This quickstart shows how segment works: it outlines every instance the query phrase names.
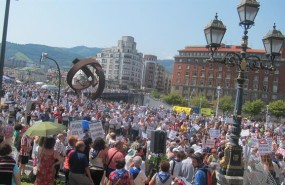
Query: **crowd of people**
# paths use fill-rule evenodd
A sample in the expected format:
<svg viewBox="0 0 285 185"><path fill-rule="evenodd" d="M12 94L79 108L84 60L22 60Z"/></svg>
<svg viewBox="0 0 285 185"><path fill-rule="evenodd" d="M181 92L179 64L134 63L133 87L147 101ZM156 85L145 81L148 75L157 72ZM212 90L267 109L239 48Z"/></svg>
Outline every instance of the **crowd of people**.
<svg viewBox="0 0 285 185"><path fill-rule="evenodd" d="M90 101L67 91L62 91L60 102L56 102L57 98L56 92L43 89L36 85L28 84L6 84L5 102L1 105L0 118L0 184L21 184L21 177L28 175L35 185L49 185L54 184L56 179L61 179L65 184L76 185L98 185L102 184L113 185L167 185L174 184L178 185L189 184L200 185L217 184L216 174L220 168L220 162L224 156L224 152L231 130L231 123L220 117L206 117L194 114L188 115L184 112L179 113L160 107L142 106L125 102L116 102L101 100ZM240 144L243 148L243 154L245 181L249 184L280 184L284 183L285 167L284 157L285 151L285 123L279 123L275 129L265 128L264 124L244 119L242 123L243 134L241 134ZM42 121L49 121L66 126L66 130L56 135L44 137L25 135L26 129ZM71 135L71 126L75 120L85 120L89 122L100 121L104 132L104 138L98 137L92 138L89 130L83 128L83 135ZM156 129L167 133L167 140L161 145L166 145L166 153L157 155L150 147L152 142L150 133ZM269 153L259 150L259 143L268 144ZM28 162L34 167L27 172L27 166Z"/></svg>

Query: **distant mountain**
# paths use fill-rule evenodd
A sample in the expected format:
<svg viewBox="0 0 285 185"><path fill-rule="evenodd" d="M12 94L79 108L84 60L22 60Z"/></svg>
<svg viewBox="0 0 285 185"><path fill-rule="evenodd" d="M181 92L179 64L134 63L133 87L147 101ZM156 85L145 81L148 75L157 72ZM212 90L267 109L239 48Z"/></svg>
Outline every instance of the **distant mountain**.
<svg viewBox="0 0 285 185"><path fill-rule="evenodd" d="M5 59L14 58L21 60L27 61L30 65L35 64L39 64L42 51L49 54L47 55L54 59L62 66L70 66L75 58L86 58L96 56L96 54L102 50L101 48L91 48L83 46L79 46L71 48L67 48L53 47L44 45L34 44L18 44L7 42L6 48L6 52ZM46 64L42 64L40 65L44 65Z"/></svg>
<svg viewBox="0 0 285 185"><path fill-rule="evenodd" d="M166 60L157 60L158 63L164 66L167 71L171 73L173 72L174 64L174 60L168 59L164 59Z"/></svg>

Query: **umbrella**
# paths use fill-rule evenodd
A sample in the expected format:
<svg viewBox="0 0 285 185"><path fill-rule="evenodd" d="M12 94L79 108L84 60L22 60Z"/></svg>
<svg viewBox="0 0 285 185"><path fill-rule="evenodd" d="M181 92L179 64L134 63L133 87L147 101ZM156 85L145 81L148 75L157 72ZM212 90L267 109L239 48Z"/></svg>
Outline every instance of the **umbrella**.
<svg viewBox="0 0 285 185"><path fill-rule="evenodd" d="M46 122L42 122L35 124L29 128L27 130L25 133L26 135L31 136L44 136L44 137L57 134L60 133L66 129L66 127L65 126L60 124L47 121Z"/></svg>

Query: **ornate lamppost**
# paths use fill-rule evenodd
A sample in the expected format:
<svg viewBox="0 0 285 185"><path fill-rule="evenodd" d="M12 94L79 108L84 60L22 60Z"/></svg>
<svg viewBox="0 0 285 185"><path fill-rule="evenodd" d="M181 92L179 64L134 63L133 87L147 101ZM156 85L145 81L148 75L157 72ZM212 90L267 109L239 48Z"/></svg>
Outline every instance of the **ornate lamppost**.
<svg viewBox="0 0 285 185"><path fill-rule="evenodd" d="M217 86L217 102L215 116L218 117L219 101L221 91L221 87L219 86Z"/></svg>
<svg viewBox="0 0 285 185"><path fill-rule="evenodd" d="M60 96L61 80L61 72L58 64L57 61L52 58L48 57L48 54L46 53L42 53L40 61L43 62L45 58L46 59L52 60L55 64L56 64L58 72L58 81L59 79L58 83L58 87L57 102L58 107L60 103Z"/></svg>
<svg viewBox="0 0 285 185"><path fill-rule="evenodd" d="M248 41L248 30L254 25L254 21L260 6L256 0L243 0L237 7L240 20L239 24L244 30L244 34L242 38L241 49L241 53L228 52L223 59L219 59L214 58L214 52L221 46L221 42L226 31L225 25L219 20L217 14L213 21L205 27L204 31L207 42L207 47L211 52L211 58L207 60L209 62L223 64L232 67L238 67L238 73L237 82L238 84L233 118L234 122L231 128L231 134L225 149L223 158L220 163L220 172L222 175L233 176L243 176L244 171L244 167L242 159L242 147L237 143L240 137L242 117L241 113L242 109L243 93L243 87L245 80L245 74L247 70L260 70L275 71L274 62L275 57L280 55L280 52L284 42L284 37L280 31L276 30L276 27L274 23L273 29L267 33L263 40L266 52L266 56L270 59L265 65L257 55L247 55Z"/></svg>

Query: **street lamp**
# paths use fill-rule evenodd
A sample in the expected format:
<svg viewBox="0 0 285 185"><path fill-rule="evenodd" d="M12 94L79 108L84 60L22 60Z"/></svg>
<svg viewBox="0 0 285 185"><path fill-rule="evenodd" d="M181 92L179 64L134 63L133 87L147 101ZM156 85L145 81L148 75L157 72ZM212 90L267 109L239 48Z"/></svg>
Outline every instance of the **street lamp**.
<svg viewBox="0 0 285 185"><path fill-rule="evenodd" d="M218 117L219 101L219 98L221 90L221 87L219 86L217 86L217 99L216 112L216 117Z"/></svg>
<svg viewBox="0 0 285 185"><path fill-rule="evenodd" d="M266 123L265 127L267 130L268 126L268 120L269 122L268 117L269 105L266 105Z"/></svg>
<svg viewBox="0 0 285 185"><path fill-rule="evenodd" d="M52 60L56 65L57 66L58 74L58 80L59 78L58 85L58 89L57 102L57 106L59 106L60 100L60 96L61 80L61 74L59 66L57 62L57 61L52 58L48 57L48 54L46 53L42 53L41 57L40 62L42 62L46 59Z"/></svg>
<svg viewBox="0 0 285 185"><path fill-rule="evenodd" d="M211 58L207 60L209 62L223 64L231 67L238 66L238 73L237 82L238 84L236 97L234 114L233 118L234 122L231 128L231 133L229 141L226 145L224 158L220 163L220 172L222 175L233 176L243 176L244 170L242 159L242 147L238 143L240 137L242 116L241 116L243 96L243 85L245 81L245 73L247 69L256 71L262 69L270 71L274 71L275 70L273 62L276 56L280 55L280 51L284 42L284 37L280 31L276 30L275 23L272 31L269 32L263 39L264 47L265 45L266 54L270 59L270 64L263 64L258 56L252 55L247 55L248 42L248 38L247 34L249 29L254 25L254 20L258 12L260 5L256 0L242 0L240 4L237 7L240 20L239 24L244 30L244 34L242 38L241 50L240 54L233 52L228 52L223 59L214 59L214 52L221 46L221 42L226 31L226 28L220 19L219 21L217 14L212 22L205 27L204 31L207 42L207 47L211 52Z"/></svg>
<svg viewBox="0 0 285 185"><path fill-rule="evenodd" d="M1 45L0 62L0 97L4 97L5 93L5 92L2 86L3 84L3 74L5 58L6 42L7 33L8 23L9 12L10 4L10 0L6 0L6 4L4 20L3 28L2 39Z"/></svg>

